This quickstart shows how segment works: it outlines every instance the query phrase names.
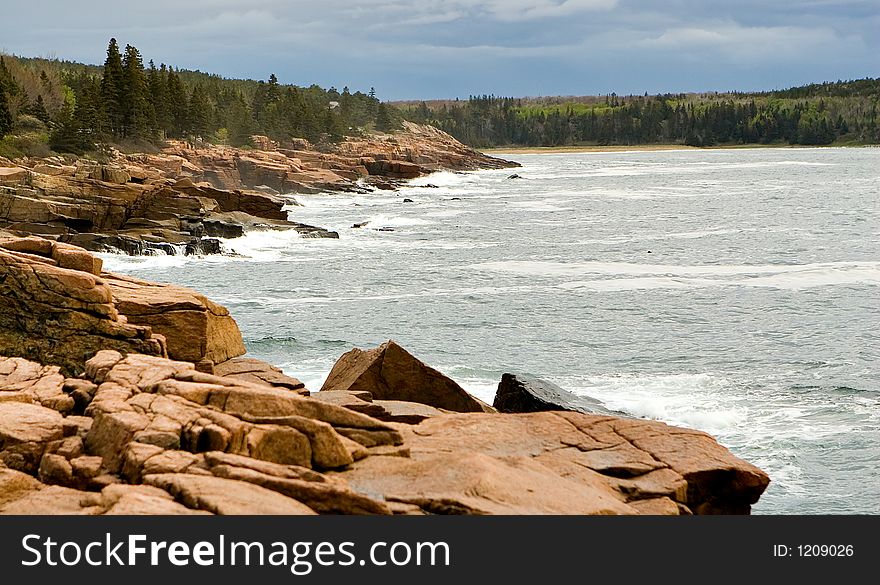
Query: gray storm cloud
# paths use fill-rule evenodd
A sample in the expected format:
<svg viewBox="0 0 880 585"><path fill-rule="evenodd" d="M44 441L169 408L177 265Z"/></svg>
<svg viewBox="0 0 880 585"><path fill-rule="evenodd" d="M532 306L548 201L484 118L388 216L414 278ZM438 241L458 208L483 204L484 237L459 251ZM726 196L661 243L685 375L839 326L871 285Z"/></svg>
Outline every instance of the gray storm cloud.
<svg viewBox="0 0 880 585"><path fill-rule="evenodd" d="M453 97L479 93L526 95L617 93L773 88L820 80L880 75L880 3L873 1L798 0L774 2L702 0L325 0L319 3L294 0L216 0L129 2L49 0L19 4L5 14L0 51L100 62L109 36L138 46L147 59L237 77L264 78L273 71L285 82L344 86L366 90L373 85L387 99Z"/></svg>

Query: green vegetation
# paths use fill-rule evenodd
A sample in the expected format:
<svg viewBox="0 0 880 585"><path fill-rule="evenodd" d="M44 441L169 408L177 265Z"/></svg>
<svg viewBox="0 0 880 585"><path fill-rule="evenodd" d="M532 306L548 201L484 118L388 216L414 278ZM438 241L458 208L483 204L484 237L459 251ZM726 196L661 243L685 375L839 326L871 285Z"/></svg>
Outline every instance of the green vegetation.
<svg viewBox="0 0 880 585"><path fill-rule="evenodd" d="M379 102L372 88L369 94L311 86L303 87L281 84L273 73L267 81L234 80L196 71L187 71L149 62L146 66L138 49L130 45L121 50L116 40L111 38L103 68L65 61L0 56L0 156L44 156L53 151L81 154L107 142L125 149L149 150L167 138L247 146L252 135L261 134L283 143L299 137L316 143L331 142L375 128L387 131L400 126L400 112Z"/></svg>
<svg viewBox="0 0 880 585"><path fill-rule="evenodd" d="M775 92L747 94L690 94L622 97L614 94L602 97L523 99L475 96L466 101L398 104L404 117L415 122L433 124L466 143L478 147L509 146L532 146L682 144L693 146L711 146L721 144L792 144L811 145L880 143L878 112L880 101L880 79L864 79L853 81L817 84Z"/></svg>

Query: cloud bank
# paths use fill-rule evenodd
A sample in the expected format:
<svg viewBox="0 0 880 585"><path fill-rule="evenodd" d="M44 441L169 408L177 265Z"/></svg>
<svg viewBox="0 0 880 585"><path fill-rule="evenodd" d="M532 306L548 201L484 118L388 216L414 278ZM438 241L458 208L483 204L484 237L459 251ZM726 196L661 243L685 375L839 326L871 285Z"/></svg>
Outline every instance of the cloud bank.
<svg viewBox="0 0 880 585"><path fill-rule="evenodd" d="M5 14L0 50L25 55L55 56L95 63L103 61L103 50L110 35L139 47L147 59L238 77L266 78L271 71L286 82L376 90L384 99L426 99L486 93L505 95L554 95L776 88L816 81L880 75L880 3L873 0L664 0L324 0L319 3L301 0L156 0L144 2L47 0L18 6Z"/></svg>

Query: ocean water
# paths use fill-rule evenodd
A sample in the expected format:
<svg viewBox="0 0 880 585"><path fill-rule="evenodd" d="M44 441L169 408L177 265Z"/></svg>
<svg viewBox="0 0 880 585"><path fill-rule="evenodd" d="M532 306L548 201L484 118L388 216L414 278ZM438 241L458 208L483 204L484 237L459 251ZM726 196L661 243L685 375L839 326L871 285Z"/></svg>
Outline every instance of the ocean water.
<svg viewBox="0 0 880 585"><path fill-rule="evenodd" d="M259 232L223 243L242 256L205 258L105 256L107 269L196 288L229 308L238 322L251 355L276 364L317 391L336 359L349 348L374 346L391 337L489 403L503 372L529 372L633 415L706 430L736 454L766 469L773 481L754 512L784 514L880 513L880 149L759 149L579 154L514 154L522 179L507 179L514 170L435 174L394 192L294 196L298 205L289 207L291 219L340 231L340 240L301 239L295 232Z"/></svg>

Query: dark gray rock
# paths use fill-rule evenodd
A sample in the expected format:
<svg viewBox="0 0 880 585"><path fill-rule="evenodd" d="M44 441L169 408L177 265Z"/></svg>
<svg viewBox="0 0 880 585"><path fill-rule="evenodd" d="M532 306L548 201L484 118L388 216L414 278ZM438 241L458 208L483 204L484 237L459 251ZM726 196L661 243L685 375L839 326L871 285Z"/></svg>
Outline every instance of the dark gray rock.
<svg viewBox="0 0 880 585"><path fill-rule="evenodd" d="M244 228L242 225L218 220L202 220L205 235L211 237L232 239L244 236Z"/></svg>
<svg viewBox="0 0 880 585"><path fill-rule="evenodd" d="M623 413L606 408L601 401L588 397L577 395L552 383L527 374L515 374L505 373L500 381L493 405L499 412L508 413L521 413L560 410L575 411L590 414L597 414L619 416Z"/></svg>
<svg viewBox="0 0 880 585"><path fill-rule="evenodd" d="M214 238L200 238L202 239L192 241L186 245L185 252L185 256L198 256L223 253L220 241Z"/></svg>

